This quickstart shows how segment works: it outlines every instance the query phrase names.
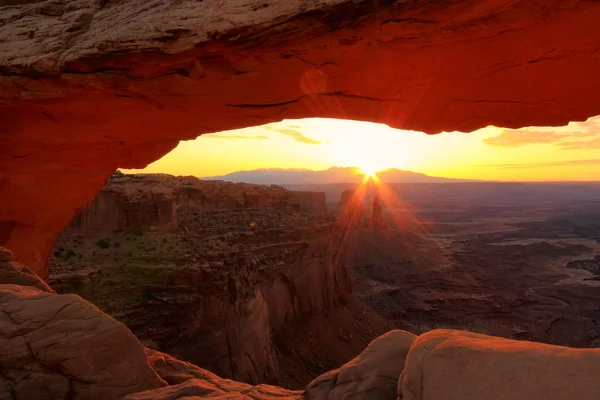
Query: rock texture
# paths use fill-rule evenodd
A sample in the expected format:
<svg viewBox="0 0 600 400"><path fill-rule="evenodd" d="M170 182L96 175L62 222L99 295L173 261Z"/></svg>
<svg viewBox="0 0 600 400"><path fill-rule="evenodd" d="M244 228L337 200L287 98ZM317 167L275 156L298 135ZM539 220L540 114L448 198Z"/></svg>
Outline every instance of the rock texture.
<svg viewBox="0 0 600 400"><path fill-rule="evenodd" d="M365 219L366 215L366 209L364 204L363 191L361 187L357 189L349 189L342 192L340 200L337 205L336 209L336 213L339 217L340 226L341 225L348 228L352 228L358 226L363 226L367 220Z"/></svg>
<svg viewBox="0 0 600 400"><path fill-rule="evenodd" d="M148 174L126 175L118 173L113 175L91 203L71 221L70 227L84 230L103 229L125 229L134 230L140 228L172 229L185 226L185 222L178 220L178 214L189 214L214 210L230 210L276 208L282 210L291 210L312 213L328 213L324 193L290 191L275 185L269 186L218 181L204 181L194 177L176 177L165 174Z"/></svg>
<svg viewBox="0 0 600 400"><path fill-rule="evenodd" d="M350 286L344 263L344 232L331 215L323 214L324 197L321 193L292 192L277 186L239 184L165 175L125 175L111 180L96 198L59 237L53 251L49 282L59 293L77 293L127 325L145 345L164 351L213 371L221 376L251 383L284 383L290 387L301 387L322 372L336 367L355 355L372 339L389 329L386 323L365 306L349 300ZM348 338L342 350L314 356L330 345L329 331ZM291 364L302 365L304 370L299 374ZM316 336L314 342L307 341L310 335Z"/></svg>
<svg viewBox="0 0 600 400"><path fill-rule="evenodd" d="M301 392L265 385L253 386L221 378L210 372L157 351L144 348L130 331L122 324L114 320L86 301L75 295L59 295L34 287L44 284L30 272L35 281L18 285L5 283L15 281L6 271L15 270L7 261L9 252L0 247L0 300L1 304L0 311L0 399L18 399L83 400L132 398L137 399L174 399L192 394L197 396L219 398L280 399L301 399Z"/></svg>
<svg viewBox="0 0 600 400"><path fill-rule="evenodd" d="M5 284L11 284L25 286L31 286L44 292L53 293L55 292L43 281L27 267L15 262L13 254L7 249L0 247L0 283Z"/></svg>
<svg viewBox="0 0 600 400"><path fill-rule="evenodd" d="M74 295L57 295L26 286L0 284L1 319L0 342L0 393L19 399L119 399L125 395L148 389L158 388L167 385L148 365L144 348L124 325L112 319L89 303Z"/></svg>
<svg viewBox="0 0 600 400"><path fill-rule="evenodd" d="M398 395L400 400L448 400L453 399L476 400L486 400L492 398L522 400L554 400L575 399L588 400L597 399L600 392L599 372L596 367L600 361L600 349L574 349L537 343L504 339L462 331L442 330L435 330L418 337L409 352L398 386Z"/></svg>
<svg viewBox="0 0 600 400"><path fill-rule="evenodd" d="M294 391L267 385L261 385L253 386L221 378L192 364L180 361L166 354L147 349L149 364L160 376L172 386L143 392L128 396L123 400L146 399L169 399L188 398L188 396L198 396L203 398L260 399L268 400L272 399L289 400L302 399L302 391Z"/></svg>
<svg viewBox="0 0 600 400"><path fill-rule="evenodd" d="M405 360L409 350L417 336L405 331L396 330L387 333L374 340L361 354L338 369L325 373L307 385L305 398L312 400L332 400L353 399L358 400L365 399L393 400L397 399L396 391L398 378L405 367Z"/></svg>
<svg viewBox="0 0 600 400"><path fill-rule="evenodd" d="M0 281L0 397L8 399L160 399L217 398L246 399L289 399L394 398L392 390L399 375L397 397L402 400L421 399L456 399L473 400L495 398L560 400L570 398L586 400L596 399L600 389L597 369L600 353L597 349L582 350L503 339L460 331L435 330L417 337L404 331L393 331L375 340L363 353L337 370L325 374L311 383L305 391L292 391L269 385L253 386L221 378L210 372L157 351L144 348L126 327L76 295L59 295L43 291L34 287L9 284ZM0 248L0 257L6 262L8 253Z"/></svg>
<svg viewBox="0 0 600 400"><path fill-rule="evenodd" d="M400 128L434 132L457 130L469 131L489 125L516 127L532 125L558 125L600 114L600 58L596 56L600 47L599 2L579 0L469 0L442 2L422 0L390 1L375 0L261 1L153 1L48 0L44 1L5 1L0 4L0 131L2 147L0 159L0 244L13 250L18 260L45 276L47 258L55 235L93 198L116 167L142 167L173 149L180 140L206 133L276 121L283 118L328 117L376 121Z"/></svg>

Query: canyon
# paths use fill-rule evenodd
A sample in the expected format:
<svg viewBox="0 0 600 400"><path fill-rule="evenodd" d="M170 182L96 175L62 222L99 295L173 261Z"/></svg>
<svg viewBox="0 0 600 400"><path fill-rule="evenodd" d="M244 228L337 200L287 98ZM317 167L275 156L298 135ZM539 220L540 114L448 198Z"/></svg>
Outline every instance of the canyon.
<svg viewBox="0 0 600 400"><path fill-rule="evenodd" d="M276 185L267 186L155 174L124 175L116 172L95 199L62 231L55 243L48 282L58 293L76 293L130 328L143 345L215 372L220 376L252 384L272 384L316 394L327 388L343 398L361 390L359 382L346 382L353 389L334 389L335 368L351 359L377 337L394 328L414 342L415 336L439 329L461 329L500 337L584 348L600 347L597 308L597 259L600 253L600 185L596 183L542 184L481 183L399 184L364 183L339 194L340 200L330 213L323 192L295 192ZM331 192L344 185L315 185ZM405 359L409 345L397 347ZM401 369L387 375L400 377Z"/></svg>
<svg viewBox="0 0 600 400"><path fill-rule="evenodd" d="M322 117L366 120L429 133L457 130L468 132L490 125L502 127L558 126L600 115L600 24L600 2L580 0L453 0L445 1L413 0L321 0L198 2L190 1L0 0L0 309L0 391L3 398L104 399L251 398L316 398L392 396L405 400L516 398L520 400L597 399L600 391L597 367L600 355L596 349L576 349L438 328L418 336L397 331L374 340L362 355L311 382L303 392L266 385L254 386L221 378L203 369L144 346L128 328L76 294L57 294L45 281L50 275L50 260L56 236L92 201L117 168L142 168L176 147L179 141L227 129L259 125L287 118ZM174 229L173 199L185 192L168 189L154 194L161 205L150 211L144 205L117 215L99 205L72 225L120 223L125 214L136 225ZM250 291L239 294L233 318L252 316L263 325L273 311L260 310L259 285L243 283ZM206 295L224 298L238 291L236 279L246 280L245 264L233 264L232 290ZM568 268L571 273L592 274L595 258L590 253ZM249 355L243 375L250 381L264 366L250 367L253 354ZM137 231L116 233L120 243L150 234L134 235ZM327 296L291 310L310 310L315 304L330 304ZM264 367L275 364L264 341L256 347L267 350ZM154 347L166 346L153 336L144 343ZM212 315L211 323L223 323L227 315ZM145 291L145 301L158 301L152 292ZM346 280L332 271L329 282ZM309 277L299 273L298 285L305 284ZM61 260L73 257L67 249ZM178 271L168 278L179 279Z"/></svg>
<svg viewBox="0 0 600 400"><path fill-rule="evenodd" d="M398 328L420 334L435 329L461 329L489 335L581 348L596 348L600 346L598 279L597 259L600 252L600 184L596 182L584 183L476 183L375 185L363 190L363 206L347 236L346 265L352 281L353 292ZM371 212L364 204L370 205L376 195L381 199L385 229L374 230L369 223ZM356 203L353 189L342 192L342 203Z"/></svg>
<svg viewBox="0 0 600 400"><path fill-rule="evenodd" d="M126 175L115 173L98 195L58 237L54 247L48 283L59 293L76 293L126 325L146 347L156 349L209 370L223 377L253 384L267 383L300 389L313 378L346 362L377 337L391 329L391 325L353 295L344 260L346 231L338 226L335 217L327 213L324 193L290 191L278 186L266 186L218 181L202 181L196 178L165 175Z"/></svg>

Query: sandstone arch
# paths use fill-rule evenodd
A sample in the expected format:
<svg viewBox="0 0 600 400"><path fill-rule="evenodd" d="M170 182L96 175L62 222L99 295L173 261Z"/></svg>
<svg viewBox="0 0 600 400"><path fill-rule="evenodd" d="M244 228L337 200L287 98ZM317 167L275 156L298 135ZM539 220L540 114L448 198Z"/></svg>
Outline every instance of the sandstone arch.
<svg viewBox="0 0 600 400"><path fill-rule="evenodd" d="M14 1L0 1L0 244L12 248L18 259L45 277L45 260L55 235L93 197L116 167L142 167L173 149L178 141L221 130L257 125L286 118L327 117L367 120L430 133L453 130L470 131L488 125L515 127L538 125L561 125L600 114L600 3L582 0L363 0L331 0L162 2L77 0Z"/></svg>

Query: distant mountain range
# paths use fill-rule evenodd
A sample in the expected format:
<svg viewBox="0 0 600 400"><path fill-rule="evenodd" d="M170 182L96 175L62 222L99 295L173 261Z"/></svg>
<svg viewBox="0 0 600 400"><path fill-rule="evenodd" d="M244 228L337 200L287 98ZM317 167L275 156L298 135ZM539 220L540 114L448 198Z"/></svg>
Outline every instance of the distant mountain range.
<svg viewBox="0 0 600 400"><path fill-rule="evenodd" d="M278 169L274 168L251 170L253 171L237 171L221 176L205 177L199 178L203 180L221 180L233 182L241 182L270 185L270 184L287 185L312 184L351 183L360 183L365 176L357 167L333 167L326 170L319 171L315 171L307 169ZM457 182L466 182L470 180L453 179L429 176L421 173L396 169L388 169L377 173L378 178L385 183L434 183Z"/></svg>

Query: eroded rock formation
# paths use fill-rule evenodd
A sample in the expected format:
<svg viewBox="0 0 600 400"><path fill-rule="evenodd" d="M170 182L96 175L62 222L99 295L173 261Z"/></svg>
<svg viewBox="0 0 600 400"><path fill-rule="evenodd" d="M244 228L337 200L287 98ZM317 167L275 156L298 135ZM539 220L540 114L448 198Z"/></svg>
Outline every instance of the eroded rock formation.
<svg viewBox="0 0 600 400"><path fill-rule="evenodd" d="M459 398L466 400L486 400L490 398L504 398L540 400L558 400L571 399L592 400L597 398L600 391L599 374L595 367L600 361L600 349L578 349L521 341L498 338L464 331L446 330L433 330L418 337L409 351L404 369L398 383L398 399L403 400L446 400Z"/></svg>
<svg viewBox="0 0 600 400"><path fill-rule="evenodd" d="M371 223L372 227L377 230L386 230L386 225L383 214L383 209L378 195L374 195L372 206Z"/></svg>
<svg viewBox="0 0 600 400"><path fill-rule="evenodd" d="M84 399L168 399L200 398L281 399L314 399L377 398L383 400L434 400L445 399L486 400L493 397L506 396L519 400L560 400L567 399L596 400L600 391L597 368L600 356L599 349L575 349L504 339L461 331L435 330L417 337L407 332L393 331L375 340L364 352L337 370L324 374L309 385L305 391L292 391L269 385L254 386L229 380L155 350L145 349L127 328L78 296L56 294L42 291L32 286L10 284L0 281L2 324L0 346L0 394L7 398L39 398L40 394L51 400ZM7 263L0 263L0 270L12 269ZM392 391L397 381L397 392ZM0 247L0 254L6 254Z"/></svg>
<svg viewBox="0 0 600 400"><path fill-rule="evenodd" d="M2 320L0 334L0 397L15 399L86 400L131 398L136 399L178 398L191 394L204 397L222 397L261 399L277 398L299 399L301 393L265 385L253 386L220 378L212 373L159 352L144 348L136 338L126 327L75 294L60 295L36 288L43 284L39 279L35 282L8 285L5 279L14 268L10 263L2 261L0 265L0 308ZM0 247L0 255L9 254Z"/></svg>
<svg viewBox="0 0 600 400"><path fill-rule="evenodd" d="M292 118L320 116L369 120L432 133L447 130L469 131L491 124L499 126L558 125L600 114L600 56L600 2L580 0L390 1L339 1L191 2L11 0L0 3L0 243L13 250L18 260L43 276L54 237L94 196L117 167L141 167L165 154L180 141L205 133ZM4 391L14 397L29 397L34 384L43 386L51 398L117 398L127 393L166 386L144 358L143 348L126 328L75 296L62 296L29 286L4 285L0 288L4 318L1 365ZM398 394L404 399L456 398L481 399L508 394L517 398L598 398L597 352L493 340L466 334L431 332L411 347ZM196 383L187 380L182 391L167 394L167 398L216 393L213 388L184 392ZM479 391L469 390L469 384L486 382L490 376L502 377ZM231 397L253 388L232 383ZM103 340L90 342L95 328L100 330ZM460 357L491 363L482 368ZM30 279L23 270L16 269L17 279ZM515 354L520 362L514 364L505 360ZM97 343L113 343L105 349Z"/></svg>
<svg viewBox="0 0 600 400"><path fill-rule="evenodd" d="M291 191L279 186L269 186L218 181L204 181L194 177L176 177L166 174L147 174L129 175L119 174L111 178L90 204L79 213L70 224L70 228L85 230L102 229L126 229L133 231L140 228L173 229L186 226L185 219L196 213L217 210L232 210L273 208L283 210L291 210L312 213L328 213L324 193ZM184 221L179 221L178 214L182 215Z"/></svg>
<svg viewBox="0 0 600 400"><path fill-rule="evenodd" d="M339 224L350 229L357 226L363 226L365 222L365 216L366 212L363 197L359 191L354 189L348 189L343 192L336 208L336 213L339 217Z"/></svg>
<svg viewBox="0 0 600 400"><path fill-rule="evenodd" d="M121 176L110 180L100 193L60 235L54 247L49 282L59 293L77 293L127 325L146 346L162 350L226 377L250 383L284 383L289 387L301 387L315 376L348 360L373 338L389 329L387 324L364 305L349 300L350 286L344 263L344 231L330 214L324 214L325 200L323 193L295 192L279 187L217 181L201 181L196 178L138 174ZM345 339L344 350L318 360L314 356L331 342L326 335L339 330L339 337L353 336L352 340ZM311 327L323 321L314 343L304 343ZM289 364L303 365L304 373L299 375Z"/></svg>
<svg viewBox="0 0 600 400"><path fill-rule="evenodd" d="M167 385L148 365L144 349L128 329L76 295L58 295L27 286L0 284L0 293L2 326L0 367L2 378L0 382L0 392L3 396L12 394L13 398L38 398L45 393L49 399L114 399L143 390L162 387Z"/></svg>
<svg viewBox="0 0 600 400"><path fill-rule="evenodd" d="M431 133L455 130L469 131L489 125L516 127L535 125L561 125L600 114L600 58L595 56L600 46L600 3L581 0L470 0L439 2L420 0L397 1L369 0L360 1L322 0L195 2L98 1L94 0L48 1L4 1L0 6L0 131L2 147L0 158L0 243L13 250L17 258L44 276L53 238L96 194L116 167L142 167L174 148L179 141L205 133L260 124L285 118L328 117L368 120Z"/></svg>
<svg viewBox="0 0 600 400"><path fill-rule="evenodd" d="M359 400L382 399L395 399L398 377L404 369L406 356L417 336L405 331L393 330L379 337L369 344L361 354L338 369L327 372L314 380L306 387L306 397L310 400L351 399Z"/></svg>

